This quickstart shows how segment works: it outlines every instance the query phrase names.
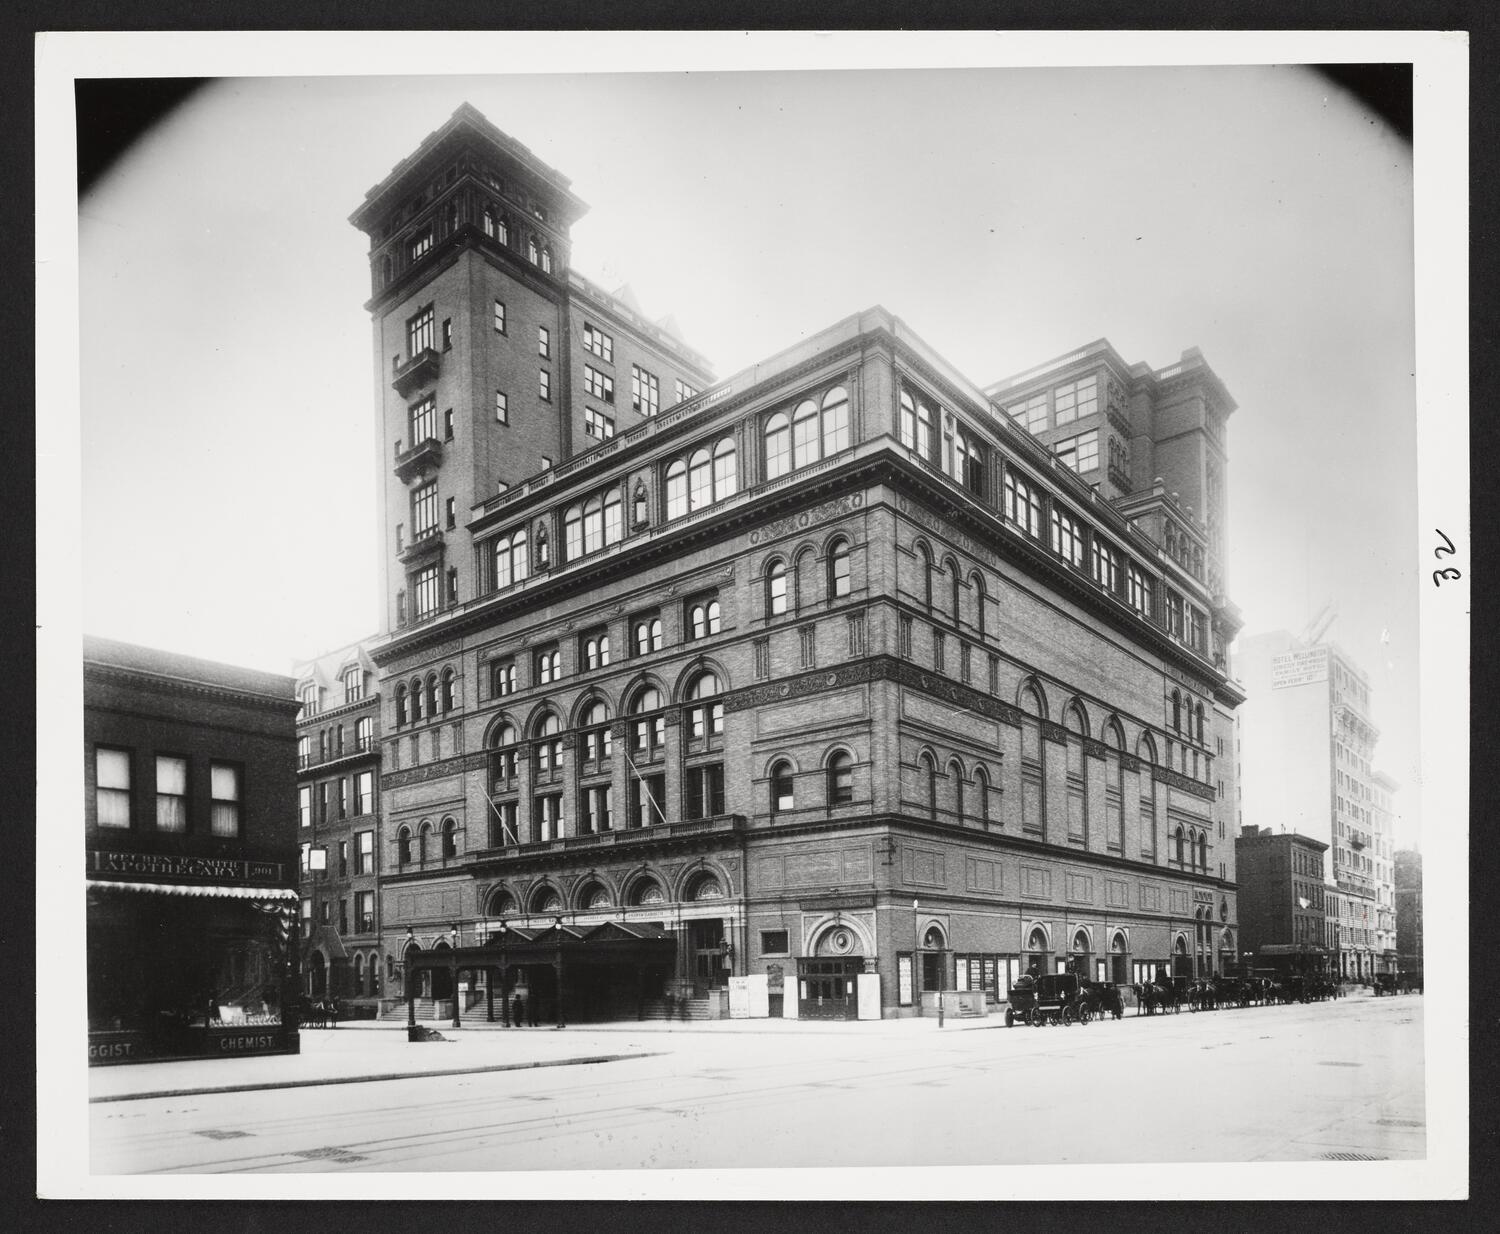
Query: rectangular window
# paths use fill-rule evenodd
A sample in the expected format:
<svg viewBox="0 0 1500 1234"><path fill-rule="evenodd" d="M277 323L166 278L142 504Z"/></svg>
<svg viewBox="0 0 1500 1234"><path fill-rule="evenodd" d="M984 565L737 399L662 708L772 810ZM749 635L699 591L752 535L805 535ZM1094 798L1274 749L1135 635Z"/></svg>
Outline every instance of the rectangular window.
<svg viewBox="0 0 1500 1234"><path fill-rule="evenodd" d="M664 823L665 776L659 774L648 776L638 776L635 780L631 794L630 827L637 828Z"/></svg>
<svg viewBox="0 0 1500 1234"><path fill-rule="evenodd" d="M442 347L445 352L451 350L452 344L452 319L444 319L442 324L441 333Z"/></svg>
<svg viewBox="0 0 1500 1234"><path fill-rule="evenodd" d="M1054 552L1076 567L1082 567L1084 559L1084 542L1082 530L1078 522L1070 515L1054 505L1052 512L1051 527L1051 546Z"/></svg>
<svg viewBox="0 0 1500 1234"><path fill-rule="evenodd" d="M583 825L585 834L600 834L612 830L611 790L608 785L590 787L583 795L584 807Z"/></svg>
<svg viewBox="0 0 1500 1234"><path fill-rule="evenodd" d="M497 390L495 394L495 418L497 423L508 424L508 399L505 392Z"/></svg>
<svg viewBox="0 0 1500 1234"><path fill-rule="evenodd" d="M223 763L213 762L210 766L211 796L211 809L210 826L212 835L223 837L234 837L240 835L241 773L237 767Z"/></svg>
<svg viewBox="0 0 1500 1234"><path fill-rule="evenodd" d="M436 423L435 397L430 395L409 409L410 446L414 447L429 439L435 439L437 434Z"/></svg>
<svg viewBox="0 0 1500 1234"><path fill-rule="evenodd" d="M600 441L612 439L615 435L615 422L613 418L591 407L585 407L585 434Z"/></svg>
<svg viewBox="0 0 1500 1234"><path fill-rule="evenodd" d="M1184 602L1182 596L1169 588L1166 593L1166 608L1167 630L1173 637L1181 639L1184 633Z"/></svg>
<svg viewBox="0 0 1500 1234"><path fill-rule="evenodd" d="M438 566L432 564L413 575L411 588L414 599L414 611L416 619L420 620L435 615L440 607Z"/></svg>
<svg viewBox="0 0 1500 1234"><path fill-rule="evenodd" d="M445 527L450 530L456 528L456 498L450 497L445 500Z"/></svg>
<svg viewBox="0 0 1500 1234"><path fill-rule="evenodd" d="M1205 621L1204 614L1195 607L1188 606L1186 610L1187 624L1187 641L1192 648L1200 653L1206 653Z"/></svg>
<svg viewBox="0 0 1500 1234"><path fill-rule="evenodd" d="M356 874L370 874L374 872L374 831L362 831L357 834L356 839L357 846L356 853Z"/></svg>
<svg viewBox="0 0 1500 1234"><path fill-rule="evenodd" d="M763 679L769 676L769 639L765 637L754 639L753 644L755 660L755 675L757 679Z"/></svg>
<svg viewBox="0 0 1500 1234"><path fill-rule="evenodd" d="M412 520L414 541L419 540L437 530L438 518L438 502L437 483L433 481L414 490L412 497Z"/></svg>
<svg viewBox="0 0 1500 1234"><path fill-rule="evenodd" d="M1098 434L1096 429L1057 443L1055 449L1059 462L1078 473L1085 473L1096 470L1099 465Z"/></svg>
<svg viewBox="0 0 1500 1234"><path fill-rule="evenodd" d="M374 932L374 893L370 891L356 893L356 924L357 932L366 934Z"/></svg>
<svg viewBox="0 0 1500 1234"><path fill-rule="evenodd" d="M430 224L411 236L408 241L408 256L410 260L415 261L421 258L433 248L433 232ZM326 919L326 905L325 907L325 921Z"/></svg>
<svg viewBox="0 0 1500 1234"><path fill-rule="evenodd" d="M406 336L408 357L414 357L424 350L434 348L434 325L435 321L433 305L429 304L422 309L407 321Z"/></svg>
<svg viewBox="0 0 1500 1234"><path fill-rule="evenodd" d="M760 931L760 949L762 954L777 955L788 954L789 932L785 930Z"/></svg>
<svg viewBox="0 0 1500 1234"><path fill-rule="evenodd" d="M614 385L612 376L606 374L590 365L584 365L585 388L588 394L593 397L610 404L614 403Z"/></svg>
<svg viewBox="0 0 1500 1234"><path fill-rule="evenodd" d="M128 828L130 824L130 754L127 750L96 747L96 825L102 827Z"/></svg>
<svg viewBox="0 0 1500 1234"><path fill-rule="evenodd" d="M632 408L645 416L655 416L659 408L659 385L657 377L636 365L632 365Z"/></svg>
<svg viewBox="0 0 1500 1234"><path fill-rule="evenodd" d="M454 438L453 413L453 409L449 408L444 410L443 417L443 440L450 443Z"/></svg>
<svg viewBox="0 0 1500 1234"><path fill-rule="evenodd" d="M355 792L355 814L362 816L374 813L374 777L372 771L363 771L356 774L354 778Z"/></svg>
<svg viewBox="0 0 1500 1234"><path fill-rule="evenodd" d="M539 397L546 401L550 401L550 374L548 370L539 368L538 387Z"/></svg>
<svg viewBox="0 0 1500 1234"><path fill-rule="evenodd" d="M338 874L340 878L347 877L348 842L344 840L338 841Z"/></svg>
<svg viewBox="0 0 1500 1234"><path fill-rule="evenodd" d="M494 303L494 313L493 318L494 330L502 335L506 333L506 308L505 303L497 299Z"/></svg>
<svg viewBox="0 0 1500 1234"><path fill-rule="evenodd" d="M1016 422L1032 433L1040 432L1047 427L1048 396L1045 391L1021 402L1010 406L1006 410Z"/></svg>
<svg viewBox="0 0 1500 1234"><path fill-rule="evenodd" d="M548 328L541 325L538 329L538 353L541 358L550 358L550 332Z"/></svg>
<svg viewBox="0 0 1500 1234"><path fill-rule="evenodd" d="M545 842L562 838L563 828L562 803L563 799L561 794L547 794L534 797L533 810L533 836L536 841Z"/></svg>
<svg viewBox="0 0 1500 1234"><path fill-rule="evenodd" d="M1034 538L1039 538L1041 527L1041 506L1040 495L1032 486L1013 471L1007 469L1004 487L1004 511L1006 519L1018 527L1026 534Z"/></svg>
<svg viewBox="0 0 1500 1234"><path fill-rule="evenodd" d="M704 766L689 768L687 774L686 818L690 820L722 816L725 812L724 781L724 770L722 764L712 764Z"/></svg>
<svg viewBox="0 0 1500 1234"><path fill-rule="evenodd" d="M1095 413L1098 409L1097 390L1097 377L1091 376L1057 388L1054 393L1055 423L1061 425Z"/></svg>
<svg viewBox="0 0 1500 1234"><path fill-rule="evenodd" d="M675 379L675 402L680 403L696 396L701 391L680 379Z"/></svg>
<svg viewBox="0 0 1500 1234"><path fill-rule="evenodd" d="M1128 604L1143 617L1150 617L1152 609L1152 579L1133 565L1128 568Z"/></svg>
<svg viewBox="0 0 1500 1234"><path fill-rule="evenodd" d="M313 805L312 788L309 784L298 787L298 808L299 826L308 828L312 822Z"/></svg>
<svg viewBox="0 0 1500 1234"><path fill-rule="evenodd" d="M187 759L159 755L156 759L156 830L179 833L187 831Z"/></svg>
<svg viewBox="0 0 1500 1234"><path fill-rule="evenodd" d="M586 322L583 329L583 338L585 349L606 362L612 362L613 354L613 342L611 336Z"/></svg>

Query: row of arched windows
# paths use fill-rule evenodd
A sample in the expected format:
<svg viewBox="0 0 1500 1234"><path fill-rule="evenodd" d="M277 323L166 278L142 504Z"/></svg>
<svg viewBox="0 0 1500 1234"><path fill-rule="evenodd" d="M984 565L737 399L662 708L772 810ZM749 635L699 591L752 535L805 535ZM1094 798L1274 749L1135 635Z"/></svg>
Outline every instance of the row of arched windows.
<svg viewBox="0 0 1500 1234"><path fill-rule="evenodd" d="M763 570L764 614L767 618L805 611L818 602L816 576L817 552L812 546L805 546L790 558L778 554L767 561ZM852 586L851 563L851 542L841 534L829 540L823 555L823 602L828 603L850 595Z"/></svg>
<svg viewBox="0 0 1500 1234"><path fill-rule="evenodd" d="M649 868L632 874L621 884L606 876L594 875L586 878L569 894L545 878L529 888L498 887L488 895L484 915L491 920L523 915L545 915L575 911L581 912L621 906L647 906L672 902L698 902L722 899L727 894L725 877L715 869L697 868L680 877L677 888L667 874Z"/></svg>
<svg viewBox="0 0 1500 1234"><path fill-rule="evenodd" d="M425 679L416 676L409 682L398 683L394 690L395 722L397 727L450 713L458 707L456 672L449 666L440 673L429 672Z"/></svg>
<svg viewBox="0 0 1500 1234"><path fill-rule="evenodd" d="M735 447L732 438L724 437L710 447L705 445L693 450L687 458L673 460L666 469L666 519L671 520L731 497L738 491L738 471Z"/></svg>
<svg viewBox="0 0 1500 1234"><path fill-rule="evenodd" d="M940 611L937 601L940 595L955 625L963 624L963 594L964 580L960 565L952 554L945 555L939 563L927 541L918 539L914 546L920 562L923 591L923 602L929 611ZM981 635L986 634L987 618L987 591L983 576L977 569L971 569L968 576L968 585L974 596L973 616L970 625Z"/></svg>
<svg viewBox="0 0 1500 1234"><path fill-rule="evenodd" d="M1188 868L1204 871L1208 870L1208 838L1206 830L1178 825L1173 834L1175 864Z"/></svg>
<svg viewBox="0 0 1500 1234"><path fill-rule="evenodd" d="M1190 698L1186 698L1179 689L1173 689L1171 703L1171 723L1174 730L1201 744L1205 744L1205 711L1202 702L1194 704Z"/></svg>
<svg viewBox="0 0 1500 1234"><path fill-rule="evenodd" d="M435 826L431 820L423 820L415 826L403 824L397 832L398 867L405 868L414 864L420 866L434 860L448 860L458 856L458 823L452 816L443 819Z"/></svg>
<svg viewBox="0 0 1500 1234"><path fill-rule="evenodd" d="M778 411L767 418L763 431L765 458L765 479L772 480L848 449L851 444L848 392L843 386L836 386L820 398L805 398L792 412Z"/></svg>
<svg viewBox="0 0 1500 1234"><path fill-rule="evenodd" d="M831 807L851 804L855 798L854 772L855 762L853 754L846 747L836 747L826 753L816 774L822 781L823 793L822 802L806 800L811 787L806 784L806 776L799 773L792 760L784 756L775 758L769 766L767 777L768 793L767 807L772 816L818 805ZM800 779L804 784L802 805L798 804Z"/></svg>

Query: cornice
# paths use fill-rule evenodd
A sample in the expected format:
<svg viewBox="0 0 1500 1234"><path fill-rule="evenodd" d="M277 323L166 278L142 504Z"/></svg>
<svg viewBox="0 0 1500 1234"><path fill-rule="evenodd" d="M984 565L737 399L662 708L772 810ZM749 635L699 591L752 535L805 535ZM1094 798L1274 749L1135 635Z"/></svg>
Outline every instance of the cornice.
<svg viewBox="0 0 1500 1234"><path fill-rule="evenodd" d="M84 667L86 677L92 676L122 684L144 685L158 693L175 693L220 700L271 712L285 711L293 715L301 708L301 701L290 695L283 698L131 668L86 661Z"/></svg>

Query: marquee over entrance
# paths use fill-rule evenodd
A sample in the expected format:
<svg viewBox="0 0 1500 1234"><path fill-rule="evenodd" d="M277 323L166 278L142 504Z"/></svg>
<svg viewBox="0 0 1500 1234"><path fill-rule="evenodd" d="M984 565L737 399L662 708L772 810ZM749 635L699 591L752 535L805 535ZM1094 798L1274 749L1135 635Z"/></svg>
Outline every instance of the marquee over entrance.
<svg viewBox="0 0 1500 1234"><path fill-rule="evenodd" d="M488 941L476 946L407 951L405 959L405 987L409 1025L415 1025L415 1004L423 973L447 975L454 997L454 1023L460 1022L459 981L464 974L486 974L486 1020L493 1022L495 990L501 990L501 1018L508 1023L509 1009L505 994L523 977L532 999L545 998L559 1028L565 1026L565 1008L588 1007L603 992L633 989L638 1005L652 974L671 970L676 960L677 936L657 925L609 922L582 929L557 922L545 929L528 929L493 923Z"/></svg>

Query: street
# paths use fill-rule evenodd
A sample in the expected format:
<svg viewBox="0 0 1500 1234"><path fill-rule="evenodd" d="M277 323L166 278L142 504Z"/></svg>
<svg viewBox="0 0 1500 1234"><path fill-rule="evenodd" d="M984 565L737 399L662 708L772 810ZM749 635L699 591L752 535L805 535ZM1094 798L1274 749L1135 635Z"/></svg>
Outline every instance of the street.
<svg viewBox="0 0 1500 1234"><path fill-rule="evenodd" d="M464 1029L463 1058L489 1066L544 1042L549 1058L600 1056L615 1061L222 1093L101 1101L89 1107L93 1174L512 1170L1368 1160L1424 1157L1423 998L1359 996L1334 1002L1098 1022L1087 1026L1005 1029L1002 1017L937 1025L933 1019L840 1025L737 1021L690 1031L572 1029L540 1035ZM411 1069L414 1050L436 1060L451 1044L412 1045L390 1030L343 1030L340 1046L366 1038Z"/></svg>

